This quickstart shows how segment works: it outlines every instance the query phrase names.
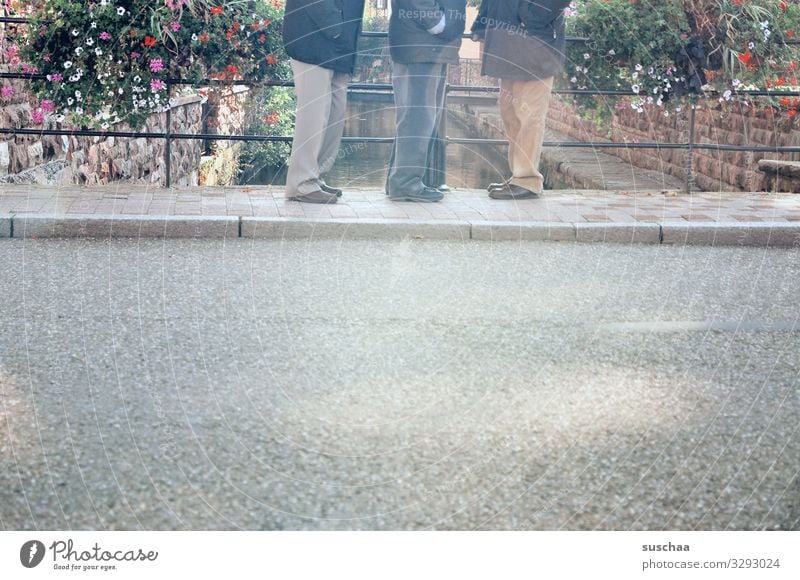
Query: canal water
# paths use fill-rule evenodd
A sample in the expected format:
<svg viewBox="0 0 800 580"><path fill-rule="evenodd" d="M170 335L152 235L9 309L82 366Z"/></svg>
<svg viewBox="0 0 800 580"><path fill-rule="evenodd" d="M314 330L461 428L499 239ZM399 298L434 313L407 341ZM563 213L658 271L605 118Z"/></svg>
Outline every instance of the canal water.
<svg viewBox="0 0 800 580"><path fill-rule="evenodd" d="M504 180L508 171L504 147L493 145L471 145L449 144L446 149L446 184L454 188L484 189L489 183ZM383 189L386 178L392 145L387 143L342 142L336 164L326 177L327 182L337 187L349 188L368 188ZM391 101L371 100L361 100L350 98L345 127L345 136L382 137L393 137L395 129L394 107ZM447 135L452 138L477 138L481 136L465 119L465 115L452 111L448 114ZM277 185L285 184L285 169L275 174L265 171L248 182L252 184L271 183Z"/></svg>

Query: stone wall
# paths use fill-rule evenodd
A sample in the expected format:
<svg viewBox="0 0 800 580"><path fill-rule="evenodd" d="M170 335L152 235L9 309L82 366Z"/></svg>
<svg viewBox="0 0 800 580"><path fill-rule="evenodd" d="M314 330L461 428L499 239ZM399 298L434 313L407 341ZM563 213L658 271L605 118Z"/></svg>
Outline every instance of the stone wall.
<svg viewBox="0 0 800 580"><path fill-rule="evenodd" d="M688 109L665 116L663 110L652 107L641 114L630 108L617 108L608 124L598 124L581 118L565 98L553 98L549 112L548 126L579 141L599 141L681 143L688 142L690 122ZM695 130L695 142L703 144L769 146L800 146L800 134L797 121L783 114L741 105L724 107L716 101L705 101L696 109ZM710 191L767 191L800 192L800 179L784 176L768 175L758 170L758 161L765 158L792 161L800 159L797 154L755 153L695 149L692 159L694 182L698 189ZM680 149L603 149L604 152L613 154L637 167L661 171L682 179L686 177L687 151Z"/></svg>
<svg viewBox="0 0 800 580"><path fill-rule="evenodd" d="M59 167L64 156L65 139L58 136L14 136L0 133L0 181L14 181L34 179L53 179L52 170L43 167L54 164ZM52 123L46 121L44 125L33 126L31 110L26 81L21 80L1 79L0 84L0 128L28 128L45 129L54 128ZM17 36L17 25L9 24L0 24L0 72L15 72L13 47Z"/></svg>
<svg viewBox="0 0 800 580"><path fill-rule="evenodd" d="M166 140L161 138L79 137L70 136L66 159L67 164L61 182L85 185L104 184L115 182L149 183L163 185L166 180ZM171 185L193 186L198 184L203 143L199 140L173 139L171 145ZM171 113L170 131L180 133L199 133L201 129L202 107L200 96L192 95L175 98ZM163 112L150 117L140 132L164 132L166 128L167 113ZM125 124L117 124L112 129L118 132L131 131Z"/></svg>
<svg viewBox="0 0 800 580"><path fill-rule="evenodd" d="M239 84L208 93L207 111L204 116L204 129L206 133L223 135L230 134L244 134L246 127L248 106L250 102L250 91L248 87ZM239 160L244 141L220 141L209 142L206 152L202 159L199 181L201 185L218 185L223 186L235 184L238 176Z"/></svg>

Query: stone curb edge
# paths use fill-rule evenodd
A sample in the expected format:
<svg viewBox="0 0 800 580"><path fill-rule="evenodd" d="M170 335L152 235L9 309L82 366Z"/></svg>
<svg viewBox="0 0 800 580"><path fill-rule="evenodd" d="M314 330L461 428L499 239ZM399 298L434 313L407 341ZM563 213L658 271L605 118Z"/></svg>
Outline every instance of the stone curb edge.
<svg viewBox="0 0 800 580"><path fill-rule="evenodd" d="M598 243L782 247L800 247L800 222L695 222L677 221L614 223L608 222L514 222L441 220L421 221L378 219L324 219L221 216L171 216L52 214L15 214L0 217L0 238L132 238L145 238L288 239L416 239L506 241L550 241Z"/></svg>

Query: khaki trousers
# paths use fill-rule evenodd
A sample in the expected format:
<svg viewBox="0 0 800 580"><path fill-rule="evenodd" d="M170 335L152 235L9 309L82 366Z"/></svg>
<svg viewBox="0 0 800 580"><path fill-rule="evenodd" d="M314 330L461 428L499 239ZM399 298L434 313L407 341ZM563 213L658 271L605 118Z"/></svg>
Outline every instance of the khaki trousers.
<svg viewBox="0 0 800 580"><path fill-rule="evenodd" d="M505 132L509 142L508 159L512 175L509 182L538 193L543 190L544 180L539 168L547 112L553 84L553 76L542 80L518 80L500 79L500 89L499 106Z"/></svg>
<svg viewBox="0 0 800 580"><path fill-rule="evenodd" d="M337 157L343 132L347 95L348 74L291 59L297 102L296 120L285 190L288 197L310 193L319 189L322 182L321 176L331 169Z"/></svg>

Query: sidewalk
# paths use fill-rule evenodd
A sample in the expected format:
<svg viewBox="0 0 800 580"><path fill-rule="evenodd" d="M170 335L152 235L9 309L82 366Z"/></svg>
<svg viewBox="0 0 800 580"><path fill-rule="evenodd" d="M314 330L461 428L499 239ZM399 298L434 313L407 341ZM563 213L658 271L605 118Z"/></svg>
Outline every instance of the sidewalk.
<svg viewBox="0 0 800 580"><path fill-rule="evenodd" d="M214 188L208 187L163 189L156 186L121 184L81 188L3 184L0 188L0 238L89 237L135 237L391 239L520 240L671 244L734 245L800 247L800 195L752 193L697 193L689 196L675 192L567 190L547 191L539 200L499 201L489 199L485 191L457 190L447 195L443 202L431 204L390 202L382 192L371 190L346 191L337 205L324 206L284 201L282 189L269 186Z"/></svg>

